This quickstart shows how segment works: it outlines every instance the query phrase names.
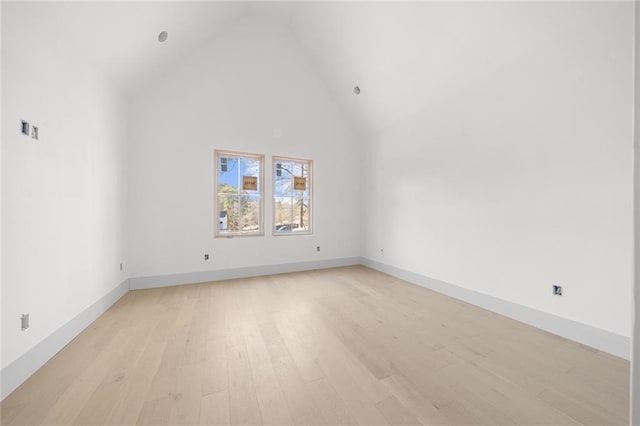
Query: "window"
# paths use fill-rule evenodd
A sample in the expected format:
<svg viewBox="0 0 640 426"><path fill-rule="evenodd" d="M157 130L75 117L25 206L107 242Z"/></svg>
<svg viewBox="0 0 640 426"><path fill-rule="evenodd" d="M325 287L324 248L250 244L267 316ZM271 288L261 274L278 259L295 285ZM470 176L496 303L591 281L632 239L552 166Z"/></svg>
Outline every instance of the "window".
<svg viewBox="0 0 640 426"><path fill-rule="evenodd" d="M273 235L286 235L312 233L312 217L311 213L312 207L312 161L307 160L279 157L273 157L273 166L274 185L273 194Z"/></svg>
<svg viewBox="0 0 640 426"><path fill-rule="evenodd" d="M215 151L216 174L215 188L216 194L214 208L216 216L215 236L254 235L263 235L263 203L262 198L263 192L262 175L264 160L262 155L222 151Z"/></svg>

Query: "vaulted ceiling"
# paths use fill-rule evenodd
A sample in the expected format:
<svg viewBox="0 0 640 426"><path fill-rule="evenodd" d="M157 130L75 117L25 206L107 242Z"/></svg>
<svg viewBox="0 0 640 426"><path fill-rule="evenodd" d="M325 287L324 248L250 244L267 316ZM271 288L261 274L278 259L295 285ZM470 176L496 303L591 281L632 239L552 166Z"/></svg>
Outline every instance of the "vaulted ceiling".
<svg viewBox="0 0 640 426"><path fill-rule="evenodd" d="M101 68L128 92L134 94L139 88L152 83L157 77L170 74L173 68L242 19L250 17L269 21L289 28L318 74L361 135L379 131L437 107L442 98L454 99L469 90L477 90L486 76L524 68L531 55L544 55L546 46L559 40L579 46L579 40L571 40L572 28L588 25L602 14L613 11L611 4L561 2L553 3L525 2L503 3L481 2L146 2L63 2L3 3L3 19L19 19L29 28L35 42L45 42L75 61L85 60ZM162 29L169 32L167 43L158 43L157 36ZM360 96L354 96L353 88L356 84L362 89ZM576 18L567 23L567 11ZM5 35L3 43L12 42Z"/></svg>

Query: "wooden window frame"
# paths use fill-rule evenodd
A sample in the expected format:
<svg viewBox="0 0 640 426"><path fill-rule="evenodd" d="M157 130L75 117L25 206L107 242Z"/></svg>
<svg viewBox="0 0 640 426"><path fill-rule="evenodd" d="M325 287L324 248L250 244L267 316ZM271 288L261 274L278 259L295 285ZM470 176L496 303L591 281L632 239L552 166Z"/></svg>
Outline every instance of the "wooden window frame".
<svg viewBox="0 0 640 426"><path fill-rule="evenodd" d="M314 183L313 174L314 167L313 160L286 156L272 156L272 188L271 201L272 207L271 211L272 215L271 222L271 232L272 236L293 236L312 235L314 232L314 200L313 187ZM309 193L308 219L309 227L309 231L276 232L275 228L276 224L276 162L297 162L307 164L309 168L307 172L307 186Z"/></svg>
<svg viewBox="0 0 640 426"><path fill-rule="evenodd" d="M265 235L264 228L265 224L264 203L265 193L264 195L265 161L265 156L262 154L249 153L245 152L228 150L214 150L214 198L213 202L214 212L214 238L256 237L261 237ZM219 190L218 185L220 171L218 169L219 158L224 156L233 157L255 159L260 161L260 172L258 177L259 185L260 202L259 227L259 232L251 231L220 232L219 225L220 225L219 210Z"/></svg>

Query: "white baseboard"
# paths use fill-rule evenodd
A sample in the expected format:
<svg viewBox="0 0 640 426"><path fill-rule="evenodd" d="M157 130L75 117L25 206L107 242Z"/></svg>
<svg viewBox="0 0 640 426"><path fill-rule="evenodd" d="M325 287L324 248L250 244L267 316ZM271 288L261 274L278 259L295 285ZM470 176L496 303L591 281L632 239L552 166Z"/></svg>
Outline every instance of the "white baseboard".
<svg viewBox="0 0 640 426"><path fill-rule="evenodd" d="M130 289L135 290L196 283L269 275L292 272L356 265L360 264L361 258L357 257L341 258L316 261L311 261L283 264L267 265L209 271L142 277L130 278Z"/></svg>
<svg viewBox="0 0 640 426"><path fill-rule="evenodd" d="M41 367L58 352L123 296L129 291L129 280L125 280L115 288L32 348L0 371L0 401L5 398Z"/></svg>
<svg viewBox="0 0 640 426"><path fill-rule="evenodd" d="M557 335L597 349L628 360L630 356L630 341L628 337L524 306L428 277L379 262L362 257L360 264L409 282L483 308Z"/></svg>
<svg viewBox="0 0 640 426"><path fill-rule="evenodd" d="M365 258L353 257L335 259L230 269L134 278L124 281L117 287L6 367L0 371L0 401L6 397L112 305L130 290L142 289L240 278L354 265L360 264L409 282L506 316L546 331L620 357L626 359L630 359L630 339L624 336L484 294Z"/></svg>

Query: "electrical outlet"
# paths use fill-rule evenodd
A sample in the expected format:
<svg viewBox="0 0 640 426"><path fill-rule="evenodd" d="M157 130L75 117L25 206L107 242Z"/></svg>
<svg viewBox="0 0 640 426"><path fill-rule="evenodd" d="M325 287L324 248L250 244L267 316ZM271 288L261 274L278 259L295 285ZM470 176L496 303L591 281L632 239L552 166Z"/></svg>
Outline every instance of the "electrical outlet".
<svg viewBox="0 0 640 426"><path fill-rule="evenodd" d="M32 139L38 140L38 127L36 126L32 126L31 129L31 135Z"/></svg>
<svg viewBox="0 0 640 426"><path fill-rule="evenodd" d="M320 246L317 246L316 248L317 252L320 252L321 250Z"/></svg>
<svg viewBox="0 0 640 426"><path fill-rule="evenodd" d="M207 253L204 254L204 259L205 261L209 260L209 254Z"/></svg>
<svg viewBox="0 0 640 426"><path fill-rule="evenodd" d="M29 315L28 313L26 314L22 314L20 318L21 322L21 330L24 331L28 329L29 327Z"/></svg>
<svg viewBox="0 0 640 426"><path fill-rule="evenodd" d="M554 285L552 287L553 291L553 295L562 296L562 286Z"/></svg>

